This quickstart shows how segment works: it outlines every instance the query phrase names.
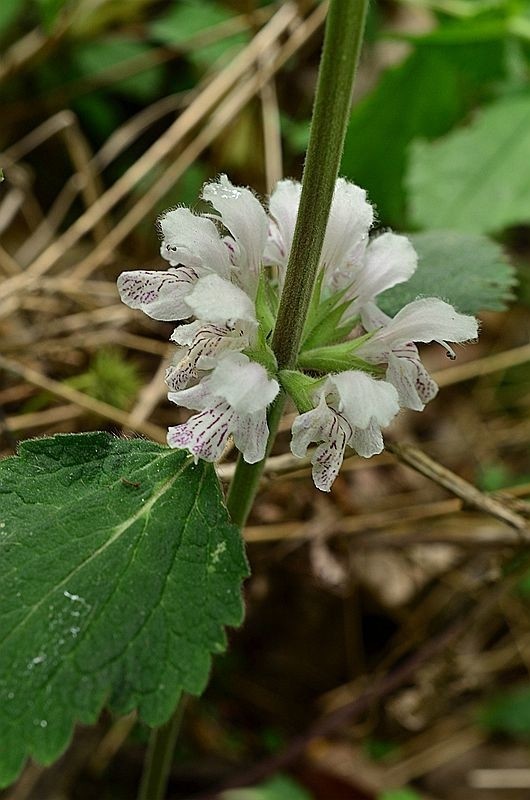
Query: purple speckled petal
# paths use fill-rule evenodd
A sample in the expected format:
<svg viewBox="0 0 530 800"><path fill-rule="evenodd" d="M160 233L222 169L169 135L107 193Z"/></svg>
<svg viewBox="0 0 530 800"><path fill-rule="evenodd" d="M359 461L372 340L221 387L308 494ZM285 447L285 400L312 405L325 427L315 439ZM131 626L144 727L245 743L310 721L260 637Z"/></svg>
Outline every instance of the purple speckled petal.
<svg viewBox="0 0 530 800"><path fill-rule="evenodd" d="M235 414L226 402L219 402L215 406L192 416L186 423L169 428L167 439L169 447L187 449L194 457L195 461L201 458L207 461L214 462L220 458L226 446L229 436L233 428Z"/></svg>
<svg viewBox="0 0 530 800"><path fill-rule="evenodd" d="M185 302L185 298L195 286L198 276L194 269L186 267L170 268L166 271L147 271L141 270L120 273L117 284L121 299L125 304L134 309L139 309L154 319L162 321L175 321L191 317L191 310Z"/></svg>

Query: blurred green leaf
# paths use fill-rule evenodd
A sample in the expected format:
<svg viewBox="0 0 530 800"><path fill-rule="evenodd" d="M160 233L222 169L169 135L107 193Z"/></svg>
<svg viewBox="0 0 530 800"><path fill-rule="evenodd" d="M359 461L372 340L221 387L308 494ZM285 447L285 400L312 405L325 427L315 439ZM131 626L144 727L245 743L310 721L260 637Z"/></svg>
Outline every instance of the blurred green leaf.
<svg viewBox="0 0 530 800"><path fill-rule="evenodd" d="M413 223L425 228L448 228L479 233L500 231L509 226L530 223L530 93L525 95L499 100L480 113L471 124L433 143L417 142L411 146L408 180Z"/></svg>
<svg viewBox="0 0 530 800"><path fill-rule="evenodd" d="M475 314L482 310L503 310L513 297L512 289L516 281L513 267L506 262L501 246L484 236L450 231L431 231L411 235L410 239L419 256L418 268L410 280L387 291L378 298L378 304L386 313L393 315L407 303L419 297L440 297L453 305L462 313Z"/></svg>
<svg viewBox="0 0 530 800"><path fill-rule="evenodd" d="M149 28L150 35L159 42L167 45L181 47L184 51L188 42L191 38L233 18L233 13L219 3L212 2L208 0L183 0L179 3L174 3L170 12L154 21ZM248 36L244 33L237 33L195 48L189 54L189 58L201 66L210 64L225 54L228 49L248 41Z"/></svg>
<svg viewBox="0 0 530 800"><path fill-rule="evenodd" d="M363 749L372 760L377 761L383 761L388 756L396 753L396 751L400 748L397 742L391 740L368 737L363 742Z"/></svg>
<svg viewBox="0 0 530 800"><path fill-rule="evenodd" d="M9 1L0 2L0 37L4 37L4 35L8 33L11 27L23 13L25 9L25 0L9 0Z"/></svg>
<svg viewBox="0 0 530 800"><path fill-rule="evenodd" d="M85 2L81 7L82 13L79 13L73 18L71 28L74 37L80 38L86 38L102 36L106 32L110 30L116 30L135 23L141 23L153 4L153 0L112 0L98 0L98 2ZM72 0L79 6L79 0Z"/></svg>
<svg viewBox="0 0 530 800"><path fill-rule="evenodd" d="M482 726L496 732L500 732L527 739L530 735L530 686L526 685L500 694L485 704L479 716L479 721Z"/></svg>
<svg viewBox="0 0 530 800"><path fill-rule="evenodd" d="M419 794L413 790L408 788L403 788L401 789L393 790L389 790L379 794L377 800L422 800Z"/></svg>
<svg viewBox="0 0 530 800"><path fill-rule="evenodd" d="M500 41L439 45L418 43L417 48L401 65L386 72L371 93L360 101L353 111L347 134L341 172L368 190L370 200L376 204L381 222L404 228L406 219L406 201L404 178L407 168L409 142L420 137L431 139L447 133L481 98L491 96L490 82L501 80L504 74L504 44Z"/></svg>
<svg viewBox="0 0 530 800"><path fill-rule="evenodd" d="M73 104L73 108L82 121L83 129L88 131L96 141L103 142L118 126L120 122L120 115L115 102L107 93L101 91L78 97Z"/></svg>
<svg viewBox="0 0 530 800"><path fill-rule="evenodd" d="M476 484L480 490L487 492L495 492L513 484L514 478L511 471L501 462L482 465L478 472Z"/></svg>
<svg viewBox="0 0 530 800"><path fill-rule="evenodd" d="M309 137L310 120L296 120L282 113L281 120L281 129L287 144L292 152L297 155L304 152L307 148Z"/></svg>
<svg viewBox="0 0 530 800"><path fill-rule="evenodd" d="M37 0L37 4L42 25L46 32L50 33L53 29L59 15L62 10L69 2L69 0ZM10 0L6 3L9 4Z"/></svg>
<svg viewBox="0 0 530 800"><path fill-rule="evenodd" d="M75 51L75 60L82 73L96 80L99 73L127 62L149 54L151 47L140 41L120 36L113 36L77 44ZM160 88L164 70L159 66L153 66L142 69L128 77L117 80L112 85L112 89L139 101L149 100L157 94Z"/></svg>
<svg viewBox="0 0 530 800"><path fill-rule="evenodd" d="M312 796L291 779L288 777L279 775L272 778L259 786L248 788L228 790L220 794L221 800L312 800Z"/></svg>

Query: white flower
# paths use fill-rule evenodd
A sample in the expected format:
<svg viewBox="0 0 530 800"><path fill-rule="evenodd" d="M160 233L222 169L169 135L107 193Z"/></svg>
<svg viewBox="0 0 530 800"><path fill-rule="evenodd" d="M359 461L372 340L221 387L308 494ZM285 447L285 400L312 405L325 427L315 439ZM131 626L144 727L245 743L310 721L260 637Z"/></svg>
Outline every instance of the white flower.
<svg viewBox="0 0 530 800"><path fill-rule="evenodd" d="M366 191L340 177L336 184L319 266L325 270L324 287L330 292L346 289L346 296L354 301L349 310L350 314L357 313L363 304L372 300L383 291L409 279L417 267L417 256L411 243L406 237L387 232L375 237L370 241L368 237L374 218L373 207L366 201ZM282 283L292 243L301 190L301 184L286 179L279 182L270 199L269 208L271 219L267 244L265 251L265 263L279 266Z"/></svg>
<svg viewBox="0 0 530 800"><path fill-rule="evenodd" d="M283 180L278 182L269 200L269 214L270 218L267 241L264 253L264 263L270 266L278 266L283 279L292 244L301 191L301 185L298 181Z"/></svg>
<svg viewBox="0 0 530 800"><path fill-rule="evenodd" d="M442 345L451 359L457 358L454 352L447 342L465 342L476 338L478 334L478 322L474 317L458 313L450 304L436 298L427 298L411 302L399 311L394 318L389 317L372 303L366 305L361 312L362 323L366 331L374 334L356 350L355 354L371 363L388 365L385 379L395 386L398 391L401 406L420 411L436 395L438 388L421 362L415 342L436 342Z"/></svg>
<svg viewBox="0 0 530 800"><path fill-rule="evenodd" d="M197 282L206 276L223 278L228 283L234 283L246 292L253 301L255 296L267 234L268 222L266 213L250 190L233 186L223 174L219 180L205 185L202 195L218 211L218 215L201 216L193 214L188 208L176 208L165 213L158 222L162 235L161 254L172 266L166 271L141 270L124 272L118 277L118 287L122 301L132 308L141 310L156 320L177 321L190 317L194 310L188 299ZM223 235L212 218L233 235Z"/></svg>
<svg viewBox="0 0 530 800"><path fill-rule="evenodd" d="M320 261L320 265L330 272L343 269L365 245L369 230L373 222L373 208L366 200L366 191L340 177L336 183ZM278 183L270 198L269 209L271 219L267 244L265 251L265 263L279 266L282 283L288 260L293 238L301 191L301 184L290 180L283 180Z"/></svg>
<svg viewBox="0 0 530 800"><path fill-rule="evenodd" d="M271 196L267 213L251 190L235 186L223 175L203 187L202 199L211 205L210 213L196 214L185 208L174 208L160 217L161 254L169 263L168 269L123 272L117 281L122 301L158 320L182 322L171 335L177 351L166 373L170 401L196 411L185 423L169 428L168 444L187 449L194 457L214 461L221 457L230 435L249 464L265 457L268 434L266 410L279 391L278 383L261 364L275 364L268 340L291 252L302 186L291 180L280 181ZM347 371L321 378L314 399L315 407L294 419L291 449L296 456L304 456L311 441L317 444L312 460L315 485L328 492L342 464L347 444L366 458L384 449L381 428L389 424L401 406L419 410L436 394L438 388L422 365L415 342L439 341L455 357L447 342L463 342L477 337L477 323L472 317L459 314L445 302L433 298L410 303L392 319L378 309L374 300L384 291L410 278L417 267L417 256L408 238L388 232L369 238L375 215L363 189L341 178L336 182L319 265L318 296L313 297L304 345L305 363L325 372L324 367L349 369L352 352L369 371L371 363L386 366L386 380L377 380L364 371ZM295 378L282 377L300 407L307 407L307 385L314 387L314 379L302 374Z"/></svg>
<svg viewBox="0 0 530 800"><path fill-rule="evenodd" d="M392 287L409 279L417 268L418 257L410 241L404 236L386 232L371 239L368 243L364 242L346 265L333 271L328 279L327 285L333 290L347 289L346 296L353 300L349 308L349 315L359 313L366 304L373 301L379 294Z"/></svg>
<svg viewBox="0 0 530 800"><path fill-rule="evenodd" d="M383 443L381 428L387 426L399 411L398 395L394 387L384 381L379 381L360 371L348 371L329 377L320 392L317 408L298 416L293 423L291 449L295 456L304 457L311 442L318 444L312 458L313 469L312 474L316 486L323 491L329 491L340 469L346 445L350 445L360 456L369 457L382 451Z"/></svg>
<svg viewBox="0 0 530 800"><path fill-rule="evenodd" d="M261 204L249 189L234 186L225 175L221 175L218 181L206 184L202 194L203 199L211 203L218 213L218 219L231 235L225 237L223 241L229 252L233 273L233 279L254 299L256 291L267 238L268 218Z"/></svg>
<svg viewBox="0 0 530 800"><path fill-rule="evenodd" d="M198 318L195 322L177 327L171 337L171 341L181 345L172 364L166 372L166 382L173 391L184 389L190 381L197 378L200 371L213 369L220 354L227 350L241 351L250 345L254 339L258 325L253 302L241 289L216 275L210 275L199 280L188 296L186 302Z"/></svg>
<svg viewBox="0 0 530 800"><path fill-rule="evenodd" d="M170 446L189 450L196 460L200 457L208 461L215 461L221 457L230 435L248 463L254 463L264 458L268 436L266 409L280 391L277 381L268 377L266 370L243 354L231 352L225 355L219 360L214 370L200 381L197 385L185 390L169 393L168 398L177 404L200 412L189 419L186 423L168 428L168 442Z"/></svg>

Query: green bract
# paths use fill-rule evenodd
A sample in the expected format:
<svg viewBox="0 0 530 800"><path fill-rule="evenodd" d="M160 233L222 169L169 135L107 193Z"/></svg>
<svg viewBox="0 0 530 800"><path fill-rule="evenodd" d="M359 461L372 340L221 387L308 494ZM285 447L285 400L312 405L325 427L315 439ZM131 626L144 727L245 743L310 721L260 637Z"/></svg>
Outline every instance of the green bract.
<svg viewBox="0 0 530 800"><path fill-rule="evenodd" d="M28 755L45 764L54 760L67 745L75 722L93 723L105 703L120 714L137 707L141 720L158 726L170 716L181 692L201 693L208 678L212 653L225 650L224 625L239 625L243 614L240 589L247 570L240 533L229 521L212 465L194 462L183 451L173 451L147 441L118 439L102 432L29 441L20 447L19 455L0 462L0 511L2 604L0 610L0 785L12 782Z"/></svg>

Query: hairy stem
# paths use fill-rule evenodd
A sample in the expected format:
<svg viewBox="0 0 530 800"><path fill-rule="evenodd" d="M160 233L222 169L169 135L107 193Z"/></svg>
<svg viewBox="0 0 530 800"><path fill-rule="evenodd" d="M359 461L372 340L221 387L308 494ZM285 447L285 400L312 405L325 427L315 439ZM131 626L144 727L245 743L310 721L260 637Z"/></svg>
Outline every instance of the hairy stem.
<svg viewBox="0 0 530 800"><path fill-rule="evenodd" d="M367 4L367 0L331 0L328 15L307 153L303 176L299 210L272 343L272 348L277 358L279 369L289 369L295 366L303 330L318 268L335 185L341 160L350 109L353 84L363 36Z"/></svg>
<svg viewBox="0 0 530 800"><path fill-rule="evenodd" d="M364 30L367 0L330 0L306 161L304 169L299 211L272 343L279 369L288 369L295 366L316 275L341 157L349 113L353 83ZM281 392L269 410L268 421L270 434L265 459L255 464L248 464L240 457L227 496L227 507L235 524L243 527L253 504L266 458L270 452L279 426L286 397ZM182 713L182 702L169 722L152 733L138 800L164 800L172 755Z"/></svg>
<svg viewBox="0 0 530 800"><path fill-rule="evenodd" d="M289 369L295 366L317 272L336 180L338 173L349 115L354 78L362 41L368 0L331 0L327 20L307 153L303 174L300 204L272 345L280 369ZM256 495L265 460L250 466L240 456L227 498L227 506L234 522L242 527L245 523ZM267 456L271 449L280 420L285 399L279 397L269 413L270 434Z"/></svg>

